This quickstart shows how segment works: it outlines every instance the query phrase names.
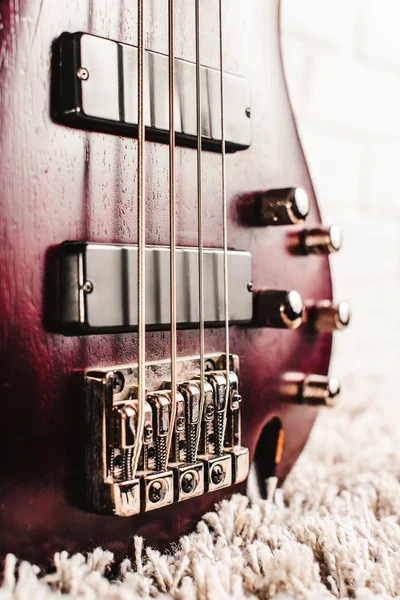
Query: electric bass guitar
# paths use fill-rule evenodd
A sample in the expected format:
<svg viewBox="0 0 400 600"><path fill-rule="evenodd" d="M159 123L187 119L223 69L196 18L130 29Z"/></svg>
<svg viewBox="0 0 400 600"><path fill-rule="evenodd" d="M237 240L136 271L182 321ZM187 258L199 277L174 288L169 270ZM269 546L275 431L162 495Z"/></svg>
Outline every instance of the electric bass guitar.
<svg viewBox="0 0 400 600"><path fill-rule="evenodd" d="M334 405L339 391L338 381L328 376L333 331L345 328L349 320L348 304L333 302L328 255L339 250L341 238L338 226L323 226L288 99L281 59L278 0L182 0L58 0L1 1L1 218L1 400L0 555L13 551L18 557L39 562L58 550L85 551L101 545L124 557L136 533L161 549L192 529L199 518L224 498L238 492L265 498L267 478L274 475L282 482L305 445L320 405Z"/></svg>

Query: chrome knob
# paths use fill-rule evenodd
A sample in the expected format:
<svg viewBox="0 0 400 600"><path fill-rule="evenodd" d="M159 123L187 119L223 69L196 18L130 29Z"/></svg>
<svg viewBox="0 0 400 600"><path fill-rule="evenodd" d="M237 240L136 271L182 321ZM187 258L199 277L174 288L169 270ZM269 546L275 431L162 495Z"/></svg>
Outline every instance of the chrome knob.
<svg viewBox="0 0 400 600"><path fill-rule="evenodd" d="M301 187L294 187L290 188L274 189L255 194L255 210L254 219L258 224L269 225L286 225L302 223L306 218L310 209L310 202L307 192Z"/></svg>
<svg viewBox="0 0 400 600"><path fill-rule="evenodd" d="M328 407L332 407L336 405L338 397L340 393L340 383L336 378L319 375L309 375L304 378L300 391L299 402L311 405L323 405Z"/></svg>
<svg viewBox="0 0 400 600"><path fill-rule="evenodd" d="M281 385L281 391L282 395L297 403L315 406L323 406L332 407L336 405L340 392L340 384L337 378L313 374L307 376L302 373L286 373L283 377Z"/></svg>
<svg viewBox="0 0 400 600"><path fill-rule="evenodd" d="M308 310L308 320L311 327L317 331L322 332L331 332L339 330L344 330L349 324L351 317L351 312L348 303L344 301L334 304L329 301L320 301Z"/></svg>
<svg viewBox="0 0 400 600"><path fill-rule="evenodd" d="M342 242L342 235L340 227L337 225L333 225L327 228L321 227L302 231L300 242L303 250L306 254L314 253L312 254L322 254L327 255L336 252L341 248Z"/></svg>
<svg viewBox="0 0 400 600"><path fill-rule="evenodd" d="M301 295L295 290L285 291L269 290L265 290L254 293L254 322L255 326L278 328L295 329L301 325L303 317L304 304Z"/></svg>

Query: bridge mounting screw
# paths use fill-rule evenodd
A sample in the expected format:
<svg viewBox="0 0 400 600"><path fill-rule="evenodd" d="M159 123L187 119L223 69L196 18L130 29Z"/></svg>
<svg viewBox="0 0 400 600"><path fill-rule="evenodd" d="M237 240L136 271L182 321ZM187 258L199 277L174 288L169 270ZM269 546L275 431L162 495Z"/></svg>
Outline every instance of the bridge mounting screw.
<svg viewBox="0 0 400 600"><path fill-rule="evenodd" d="M156 481L151 484L151 485L149 489L149 498L150 502L155 503L156 503L160 502L165 494L163 485L160 481Z"/></svg>
<svg viewBox="0 0 400 600"><path fill-rule="evenodd" d="M247 107L245 113L246 111L246 115L249 119L251 116L251 108L249 107Z"/></svg>
<svg viewBox="0 0 400 600"><path fill-rule="evenodd" d="M86 81L89 77L89 73L87 69L83 67L79 67L77 70L77 77L82 80Z"/></svg>
<svg viewBox="0 0 400 600"><path fill-rule="evenodd" d="M183 475L181 482L182 491L186 494L190 493L194 490L195 486L195 479L192 472L188 472Z"/></svg>
<svg viewBox="0 0 400 600"><path fill-rule="evenodd" d="M252 292L253 288L253 282L251 281L249 281L247 285L247 290L250 292Z"/></svg>
<svg viewBox="0 0 400 600"><path fill-rule="evenodd" d="M211 474L211 478L212 482L216 485L218 485L224 481L225 477L225 472L223 468L220 464L216 464L213 468Z"/></svg>

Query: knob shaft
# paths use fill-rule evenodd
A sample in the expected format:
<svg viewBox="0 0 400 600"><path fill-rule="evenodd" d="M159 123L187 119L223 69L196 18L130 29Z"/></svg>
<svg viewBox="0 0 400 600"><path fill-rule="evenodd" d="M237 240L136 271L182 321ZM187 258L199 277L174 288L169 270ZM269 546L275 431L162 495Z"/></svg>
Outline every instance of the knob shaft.
<svg viewBox="0 0 400 600"><path fill-rule="evenodd" d="M323 405L328 407L332 407L336 405L340 391L340 382L335 378L330 378L326 376L318 375L310 375L305 377L301 387L299 401L309 405Z"/></svg>
<svg viewBox="0 0 400 600"><path fill-rule="evenodd" d="M343 301L336 304L334 304L329 301L321 301L309 309L309 322L312 328L320 332L333 332L339 330L344 330L349 324L351 317L351 312L348 303Z"/></svg>
<svg viewBox="0 0 400 600"><path fill-rule="evenodd" d="M282 380L281 389L282 395L297 403L315 406L323 406L332 407L336 405L340 392L340 384L337 378L314 374L306 375L302 373L286 373Z"/></svg>
<svg viewBox="0 0 400 600"><path fill-rule="evenodd" d="M303 316L304 304L301 295L295 290L288 291L266 290L255 293L254 298L254 323L256 326L277 328L294 329L300 326Z"/></svg>
<svg viewBox="0 0 400 600"><path fill-rule="evenodd" d="M289 188L275 189L256 194L255 209L254 219L258 224L269 225L286 225L302 223L306 218L310 209L310 204L307 192L301 187L293 187Z"/></svg>
<svg viewBox="0 0 400 600"><path fill-rule="evenodd" d="M313 253L314 254L322 254L327 255L336 252L341 248L342 242L342 235L340 227L337 225L333 225L326 228L322 227L305 230L301 235L301 244L303 251L307 254Z"/></svg>

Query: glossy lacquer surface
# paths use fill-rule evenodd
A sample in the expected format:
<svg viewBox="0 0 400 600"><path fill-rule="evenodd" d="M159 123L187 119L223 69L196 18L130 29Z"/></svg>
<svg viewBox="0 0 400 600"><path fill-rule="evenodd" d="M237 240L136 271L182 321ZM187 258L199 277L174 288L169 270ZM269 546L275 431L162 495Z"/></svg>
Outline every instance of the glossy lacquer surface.
<svg viewBox="0 0 400 600"><path fill-rule="evenodd" d="M0 555L14 551L19 557L44 562L55 550L88 550L100 544L122 556L128 552L133 534L143 534L149 543L163 548L193 527L198 518L223 497L236 491L245 492L245 484L130 519L92 515L82 508L82 495L80 442L81 396L73 374L86 368L136 362L137 334L104 335L67 338L46 329L45 283L52 249L65 240L136 243L137 239L137 144L136 140L75 130L55 123L50 119L50 72L52 43L64 31L83 31L136 45L136 2L106 0L22 0L18 3L2 1L0 126L1 136L0 194L1 198L1 240L0 303L2 356L1 369ZM303 184L312 199L308 225L321 222L288 100L279 47L279 6L277 0L231 0L225 3L225 70L245 76L251 85L253 142L249 150L227 156L228 247L252 252L254 289L298 289L305 299L329 299L332 293L327 257L296 255L288 251L288 238L297 228L249 226L241 221L237 208L241 196L253 190ZM331 343L330 334L313 334L303 327L295 331L232 327L230 334L231 351L240 356L243 426L243 441L252 454L264 424L278 414L285 429L285 449L277 473L283 479L304 446L318 409L284 402L277 389L280 376L287 371L327 374ZM146 170L147 244L168 245L168 146L147 142L146 147ZM188 148L176 148L178 245L197 245L196 190L196 151ZM204 245L222 248L220 155L203 153ZM218 3L213 0L201 0L201 63L218 68ZM195 61L194 2L176 0L176 55ZM167 53L167 0L146 0L147 23L146 47ZM169 357L169 332L147 333L147 359L154 360ZM199 353L198 331L178 331L178 351L181 356ZM224 329L209 329L205 335L206 352L224 351Z"/></svg>

